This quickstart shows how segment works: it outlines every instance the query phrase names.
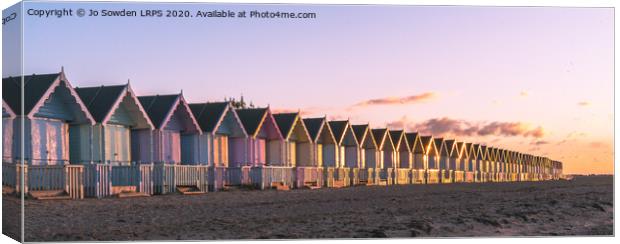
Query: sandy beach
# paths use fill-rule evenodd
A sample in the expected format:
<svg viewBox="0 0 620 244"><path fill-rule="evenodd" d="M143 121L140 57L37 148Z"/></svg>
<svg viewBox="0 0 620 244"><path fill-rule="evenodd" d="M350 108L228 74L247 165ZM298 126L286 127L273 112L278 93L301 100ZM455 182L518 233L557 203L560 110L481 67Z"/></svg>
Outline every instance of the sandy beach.
<svg viewBox="0 0 620 244"><path fill-rule="evenodd" d="M130 240L201 240L224 239L253 239L272 238L276 239L434 237L595 235L613 235L613 176L608 176L577 177L572 181L504 183L356 187L340 189L296 190L286 192L268 191L247 191L239 190L194 196L172 195L125 199L88 199L76 201L26 201L26 241L66 241L89 240L111 241ZM13 196L3 196L3 233L13 237L18 235L19 226L15 214L19 208L19 199Z"/></svg>

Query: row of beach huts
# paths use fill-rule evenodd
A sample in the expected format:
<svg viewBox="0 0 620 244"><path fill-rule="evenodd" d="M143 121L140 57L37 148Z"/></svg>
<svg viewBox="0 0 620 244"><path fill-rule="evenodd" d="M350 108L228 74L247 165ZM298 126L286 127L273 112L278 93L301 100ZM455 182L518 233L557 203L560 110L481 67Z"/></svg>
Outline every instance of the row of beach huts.
<svg viewBox="0 0 620 244"><path fill-rule="evenodd" d="M122 197L175 193L196 194L236 187L251 187L261 189L275 189L338 187L361 185L424 184L445 183L529 181L553 180L562 178L562 163L547 158L489 146L423 135L413 132L383 128L372 128L367 124L352 125L348 120L330 121L325 118L303 118L297 113L271 113L270 108L234 108L230 102L187 103L182 94L141 96L135 94L129 82L123 85L73 88L62 69L60 73L3 78L3 121L3 160L2 173L3 193L24 193L36 199L56 199L117 196Z"/></svg>

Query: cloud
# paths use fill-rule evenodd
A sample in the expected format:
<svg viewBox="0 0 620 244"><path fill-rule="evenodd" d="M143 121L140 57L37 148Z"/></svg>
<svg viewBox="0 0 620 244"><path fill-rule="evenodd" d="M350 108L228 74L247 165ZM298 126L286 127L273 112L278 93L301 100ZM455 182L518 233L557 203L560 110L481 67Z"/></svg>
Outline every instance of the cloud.
<svg viewBox="0 0 620 244"><path fill-rule="evenodd" d="M420 94L403 97L389 97L373 99L366 100L358 103L351 107L362 107L378 105L392 105L396 104L398 105L411 104L418 103L430 100L436 97L436 93L430 92Z"/></svg>
<svg viewBox="0 0 620 244"><path fill-rule="evenodd" d="M520 96L525 97L529 96L529 93L526 91L521 91L520 94Z"/></svg>
<svg viewBox="0 0 620 244"><path fill-rule="evenodd" d="M298 109L277 108L276 108L273 108L272 111L273 114L282 113L294 113L299 112L300 114L300 116L305 116L313 114L318 111L318 110L314 108Z"/></svg>
<svg viewBox="0 0 620 244"><path fill-rule="evenodd" d="M538 146L543 145L551 143L548 141L541 140L537 141L533 141L529 144Z"/></svg>
<svg viewBox="0 0 620 244"><path fill-rule="evenodd" d="M606 146L606 144L602 142L592 142L588 145L590 145L590 147L595 148L601 148L605 146Z"/></svg>
<svg viewBox="0 0 620 244"><path fill-rule="evenodd" d="M579 106L586 107L591 105L590 102L586 101L582 101L576 104Z"/></svg>
<svg viewBox="0 0 620 244"><path fill-rule="evenodd" d="M435 136L508 136L513 137L518 136L525 137L542 138L545 133L543 128L539 126L539 127L532 128L526 124L521 122L501 122L497 121L493 122L473 122L448 118L447 117L430 119L420 123L408 123L405 116L403 119L395 121L389 122L388 126L404 128L410 131L418 131L422 133L431 134Z"/></svg>

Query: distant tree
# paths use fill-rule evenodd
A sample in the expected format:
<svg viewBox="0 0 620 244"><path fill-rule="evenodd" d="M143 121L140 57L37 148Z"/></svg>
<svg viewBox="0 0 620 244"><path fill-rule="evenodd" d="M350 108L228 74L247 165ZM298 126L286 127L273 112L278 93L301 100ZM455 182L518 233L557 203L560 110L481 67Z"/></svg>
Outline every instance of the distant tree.
<svg viewBox="0 0 620 244"><path fill-rule="evenodd" d="M245 102L244 96L242 94L237 102L237 99L233 97L226 99L225 100L225 101L230 102L233 107L237 109L252 108L254 108L255 107L253 103L251 101L249 104Z"/></svg>

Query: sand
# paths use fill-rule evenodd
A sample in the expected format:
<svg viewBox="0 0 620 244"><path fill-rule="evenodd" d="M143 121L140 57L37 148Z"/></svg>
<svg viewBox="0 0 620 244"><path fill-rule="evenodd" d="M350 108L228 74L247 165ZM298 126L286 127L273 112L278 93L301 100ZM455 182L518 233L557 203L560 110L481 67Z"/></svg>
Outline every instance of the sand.
<svg viewBox="0 0 620 244"><path fill-rule="evenodd" d="M59 201L26 200L26 241L127 240L187 240L242 239L354 238L431 237L597 235L613 235L613 177L609 176L577 177L571 181L503 183L356 187L340 189L296 190L286 192L268 191L236 191L212 193L198 196L173 195L126 199L94 199ZM13 237L17 236L19 229L15 214L19 208L19 199L12 196L3 196L3 233Z"/></svg>

